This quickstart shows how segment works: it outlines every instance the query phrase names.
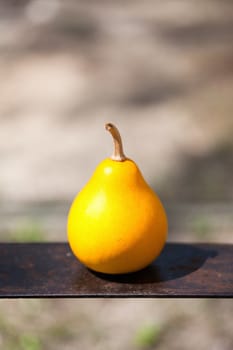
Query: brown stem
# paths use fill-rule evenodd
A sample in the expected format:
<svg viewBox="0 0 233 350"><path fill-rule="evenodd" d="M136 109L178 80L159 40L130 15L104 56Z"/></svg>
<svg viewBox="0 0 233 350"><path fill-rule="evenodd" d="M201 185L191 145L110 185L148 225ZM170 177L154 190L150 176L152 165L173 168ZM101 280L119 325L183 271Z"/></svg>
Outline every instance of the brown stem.
<svg viewBox="0 0 233 350"><path fill-rule="evenodd" d="M120 134L117 128L113 124L109 123L108 122L105 126L106 130L110 132L113 138L114 144L114 152L111 158L113 160L119 161L123 161L127 159L125 155L124 155L122 142Z"/></svg>

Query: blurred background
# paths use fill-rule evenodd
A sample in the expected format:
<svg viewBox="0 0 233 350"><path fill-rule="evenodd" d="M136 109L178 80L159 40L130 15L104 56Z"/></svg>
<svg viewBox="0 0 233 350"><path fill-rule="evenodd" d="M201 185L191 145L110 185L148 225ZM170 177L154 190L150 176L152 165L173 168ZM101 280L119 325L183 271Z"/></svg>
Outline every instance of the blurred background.
<svg viewBox="0 0 233 350"><path fill-rule="evenodd" d="M232 0L166 0L162 1L50 0L0 0L0 237L1 241L66 241L66 217L73 198L90 177L97 164L112 153L112 140L104 129L105 122L114 122L121 131L126 155L137 162L147 181L159 195L168 213L169 221L169 241L233 243L233 8ZM233 348L232 300L61 300L5 300L0 302L0 347L11 350L110 349L198 349L229 350Z"/></svg>

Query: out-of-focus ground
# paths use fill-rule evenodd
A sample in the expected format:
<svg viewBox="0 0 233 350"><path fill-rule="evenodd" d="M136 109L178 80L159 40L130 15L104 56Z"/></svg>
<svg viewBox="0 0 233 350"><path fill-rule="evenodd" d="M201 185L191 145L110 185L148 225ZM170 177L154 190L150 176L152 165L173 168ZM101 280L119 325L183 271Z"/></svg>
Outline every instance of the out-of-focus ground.
<svg viewBox="0 0 233 350"><path fill-rule="evenodd" d="M0 2L0 240L66 240L66 216L72 199L85 183L98 163L112 153L112 140L104 129L104 122L111 121L118 126L122 134L126 154L137 162L148 182L160 196L167 210L169 219L169 240L233 242L233 6L228 0L142 1L106 1L13 0ZM135 349L139 348L160 349L213 349L229 350L233 348L232 327L232 302L225 300L145 300L111 300L87 301L41 300L11 301L0 302L0 348L29 350L52 349Z"/></svg>

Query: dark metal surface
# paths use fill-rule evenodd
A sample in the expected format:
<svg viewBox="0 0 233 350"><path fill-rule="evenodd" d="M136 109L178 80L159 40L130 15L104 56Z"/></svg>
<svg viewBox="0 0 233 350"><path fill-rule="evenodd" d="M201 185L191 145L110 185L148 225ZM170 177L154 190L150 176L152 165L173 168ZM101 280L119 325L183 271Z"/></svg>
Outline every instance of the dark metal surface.
<svg viewBox="0 0 233 350"><path fill-rule="evenodd" d="M0 243L0 297L34 297L137 297L233 297L233 245L168 243L161 255L154 263L147 268L139 272L125 275L106 275L92 272L86 268L74 257L67 243Z"/></svg>

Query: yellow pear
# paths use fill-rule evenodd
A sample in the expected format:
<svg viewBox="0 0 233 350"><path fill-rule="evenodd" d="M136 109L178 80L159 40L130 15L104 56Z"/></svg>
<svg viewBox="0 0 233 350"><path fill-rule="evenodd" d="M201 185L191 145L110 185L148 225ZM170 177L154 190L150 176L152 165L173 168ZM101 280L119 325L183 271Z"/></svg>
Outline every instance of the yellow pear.
<svg viewBox="0 0 233 350"><path fill-rule="evenodd" d="M112 135L114 142L114 153L112 157L104 160L99 164L89 181L76 197L73 202L69 211L67 227L69 244L75 256L85 265L95 271L110 274L117 274L133 272L142 269L148 265L159 255L163 248L167 237L167 220L165 210L158 197L145 181L137 165L124 155L121 138L118 129L112 124L108 123L104 126Z"/></svg>

